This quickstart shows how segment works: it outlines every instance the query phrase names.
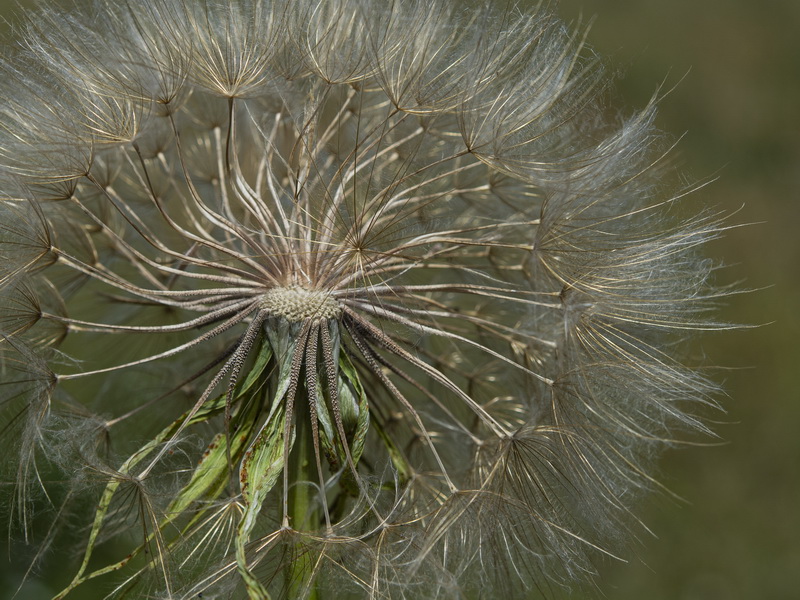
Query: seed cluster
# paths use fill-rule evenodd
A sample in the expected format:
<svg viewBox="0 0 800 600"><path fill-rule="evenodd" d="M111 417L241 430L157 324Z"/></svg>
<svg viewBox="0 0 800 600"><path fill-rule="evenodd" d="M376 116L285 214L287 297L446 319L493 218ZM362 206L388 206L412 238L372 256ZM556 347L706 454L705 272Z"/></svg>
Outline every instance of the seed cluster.
<svg viewBox="0 0 800 600"><path fill-rule="evenodd" d="M338 302L327 292L320 290L311 290L296 286L271 288L264 296L262 302L262 307L267 310L270 314L282 317L291 323L308 320L312 321L334 319L338 318L341 313L341 308Z"/></svg>

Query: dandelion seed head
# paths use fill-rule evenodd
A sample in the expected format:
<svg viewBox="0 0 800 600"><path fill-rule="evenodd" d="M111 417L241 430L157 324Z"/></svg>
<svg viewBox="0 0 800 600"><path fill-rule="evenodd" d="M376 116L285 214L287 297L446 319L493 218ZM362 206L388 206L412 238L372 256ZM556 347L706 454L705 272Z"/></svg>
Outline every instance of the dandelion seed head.
<svg viewBox="0 0 800 600"><path fill-rule="evenodd" d="M701 411L715 407L716 385L684 361L682 343L698 330L726 328L710 316L721 293L711 283L714 268L697 249L722 231L718 214L695 210L665 163L671 147L653 126L657 101L623 118L606 106L608 75L583 38L541 6L528 16L481 6L456 11L447 0L292 0L96 2L66 12L46 8L32 16L17 49L0 61L0 409L21 450L15 475L23 528L31 528L30 497L37 489L62 502L60 511L90 505L81 560L59 599L99 577L119 577L110 596L310 598L333 592L368 598L465 597L485 588L511 596L536 588L545 596L593 577L600 561L623 552L637 525L633 503L653 486L650 467L657 452L689 433L709 433ZM100 543L113 538L129 544L129 557L97 567ZM38 464L56 468L65 481L43 482Z"/></svg>

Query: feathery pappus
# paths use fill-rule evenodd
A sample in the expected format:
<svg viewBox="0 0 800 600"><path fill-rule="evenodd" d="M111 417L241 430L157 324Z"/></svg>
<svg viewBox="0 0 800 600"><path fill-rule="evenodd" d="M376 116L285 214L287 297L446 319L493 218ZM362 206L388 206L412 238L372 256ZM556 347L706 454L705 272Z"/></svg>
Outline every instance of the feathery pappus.
<svg viewBox="0 0 800 600"><path fill-rule="evenodd" d="M606 63L546 7L531 12L436 0L279 0L110 2L98 0L64 9L42 7L30 15L0 67L0 410L7 476L15 490L4 495L19 530L31 537L37 507L45 506L52 521L41 547L80 532L73 577L54 598L103 580L108 598L327 598L456 598L549 596L592 579L601 560L622 554L638 523L630 510L653 484L651 468L658 451L693 432L710 433L700 418L718 387L685 361L683 342L698 330L723 328L711 310L725 292L712 286L713 265L697 248L723 230L719 213L695 209L666 157L672 142L654 127L656 101L626 116L608 107Z"/></svg>

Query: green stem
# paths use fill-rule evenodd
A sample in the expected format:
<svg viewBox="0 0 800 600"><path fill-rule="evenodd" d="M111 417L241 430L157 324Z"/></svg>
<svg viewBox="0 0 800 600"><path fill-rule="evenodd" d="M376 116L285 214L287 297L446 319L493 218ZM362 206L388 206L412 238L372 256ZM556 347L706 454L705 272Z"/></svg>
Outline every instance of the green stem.
<svg viewBox="0 0 800 600"><path fill-rule="evenodd" d="M296 483L289 489L288 506L290 522L293 529L298 532L315 532L319 525L319 511L318 492L315 487L306 483L315 480L317 476L315 464L314 443L308 407L304 397L300 395L296 404L295 429L295 440L289 463L291 479ZM289 566L289 598L301 598L305 590L307 600L319 600L318 590L313 580L315 576L315 563L312 552L306 552L301 549L301 553L297 556L292 557L292 562Z"/></svg>

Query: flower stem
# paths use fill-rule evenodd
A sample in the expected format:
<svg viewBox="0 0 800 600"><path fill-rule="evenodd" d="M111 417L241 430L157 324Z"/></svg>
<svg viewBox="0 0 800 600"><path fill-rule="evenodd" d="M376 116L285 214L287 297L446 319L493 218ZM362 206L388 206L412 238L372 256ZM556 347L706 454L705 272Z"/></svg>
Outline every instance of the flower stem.
<svg viewBox="0 0 800 600"><path fill-rule="evenodd" d="M296 532L315 532L319 523L319 505L316 497L318 493L317 489L308 483L317 479L314 458L313 435L310 424L309 410L305 399L301 396L296 406L295 429L295 441L289 463L290 473L295 484L289 490L288 506L290 522ZM292 557L292 561L288 568L289 597L315 600L319 598L314 580L316 573L312 554L301 547L299 553Z"/></svg>

